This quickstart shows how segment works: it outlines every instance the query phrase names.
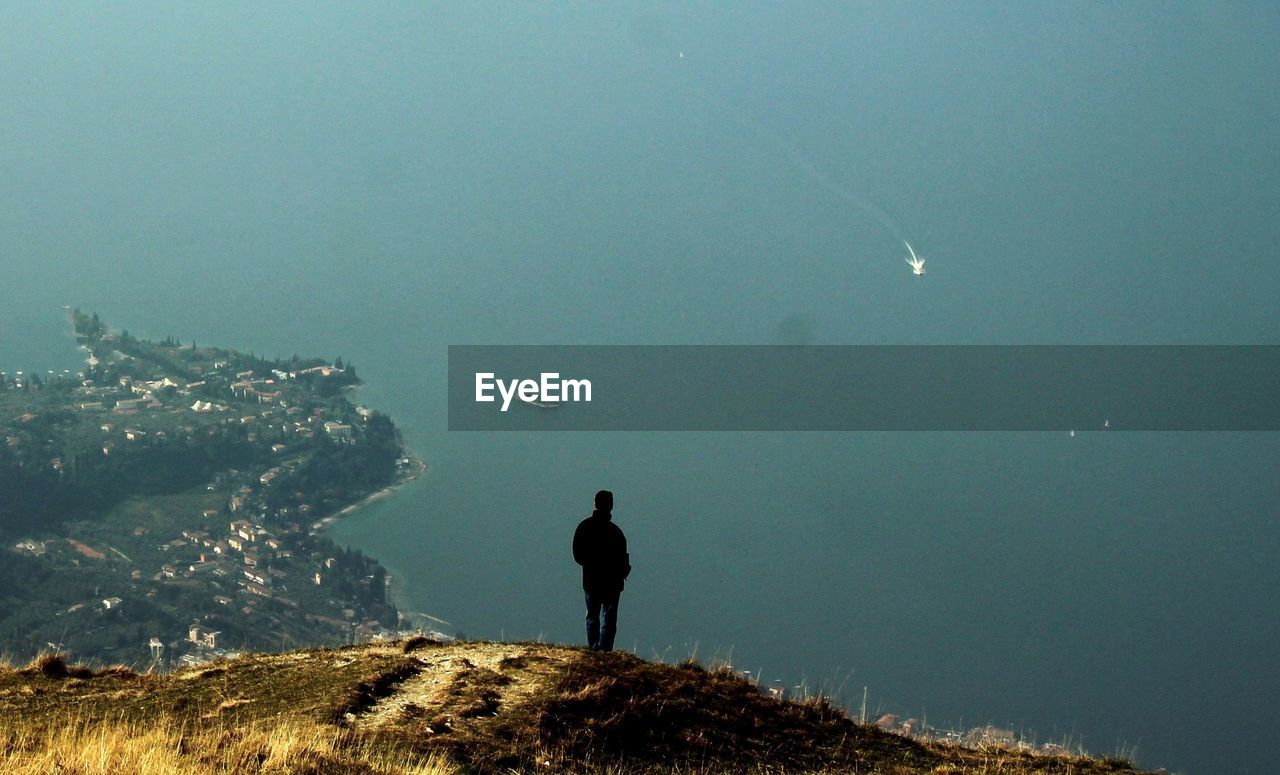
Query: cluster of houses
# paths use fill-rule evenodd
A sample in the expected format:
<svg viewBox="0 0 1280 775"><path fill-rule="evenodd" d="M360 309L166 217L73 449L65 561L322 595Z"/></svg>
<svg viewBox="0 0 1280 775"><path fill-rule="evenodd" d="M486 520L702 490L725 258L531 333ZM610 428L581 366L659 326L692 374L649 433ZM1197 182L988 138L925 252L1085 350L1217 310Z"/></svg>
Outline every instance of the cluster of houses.
<svg viewBox="0 0 1280 775"><path fill-rule="evenodd" d="M180 655L177 661L179 665L188 667L201 665L220 658L234 659L240 656L240 652L227 649L219 641L219 637L222 633L200 624L197 620L188 627L186 643L190 644L192 650ZM154 658L158 660L164 647L159 638L152 638L149 644Z"/></svg>
<svg viewBox="0 0 1280 775"><path fill-rule="evenodd" d="M76 613L83 610L88 610L105 611L119 609L123 604L123 600L117 596L110 596L96 601L89 604L83 603L77 603L72 605L67 609L67 613Z"/></svg>
<svg viewBox="0 0 1280 775"><path fill-rule="evenodd" d="M257 413L229 417L223 422L234 425L250 425L263 424L260 430L270 433L279 433L284 440L291 437L303 440L312 439L320 432L332 440L349 443L354 441L353 425L325 418L328 411L325 407L317 407L308 412L300 406L290 405L277 393L254 393L260 397L270 397L278 406L260 409ZM164 430L147 431L134 425L119 425L104 422L99 428L105 437L102 443L102 453L108 456L121 440L128 442L161 441L167 436ZM197 399L190 405L169 409L176 412L186 411L196 414L226 413L232 411L233 406ZM137 407L119 408L121 402L117 402L116 414L128 415L137 413ZM193 425L180 425L172 430L191 435L197 428ZM286 443L276 443L271 446L273 454L281 454L289 448ZM250 434L251 442L259 436L255 431ZM262 482L265 486L273 476Z"/></svg>
<svg viewBox="0 0 1280 775"><path fill-rule="evenodd" d="M311 374L326 377L344 373L341 367L320 365L294 371L276 368L268 376L260 377L252 369L233 372L232 360L222 359L203 363L188 363L183 366L198 378L190 381L165 375L146 380L123 374L109 384L98 385L81 375L73 407L82 412L109 412L120 419L101 424L103 455L109 455L123 443L153 443L164 441L166 432L140 420L130 421L127 417L147 412L189 413L193 415L232 415L221 421L230 424L249 425L265 421L265 432L278 433L287 438L310 439L321 433L336 441L354 442L352 425L327 417L323 406L307 412L298 402L299 395L287 385ZM202 392L211 379L229 387L230 395L224 400L211 399ZM199 423L168 427L170 432L192 434ZM17 434L7 434L3 440L11 448L19 448L23 439ZM258 405L251 413L235 412L237 400ZM281 454L287 451L287 443L274 443L272 453ZM62 472L62 459L47 461L55 471ZM21 423L31 422L37 415L28 413L18 418ZM26 375L19 371L13 385L22 385ZM98 357L90 355L90 367L98 364ZM257 438L256 428L249 433L251 442ZM120 355L126 360L137 360L127 355Z"/></svg>
<svg viewBox="0 0 1280 775"><path fill-rule="evenodd" d="M293 556L292 542L287 546L285 536L301 533L301 527L295 523L284 526L280 536L243 518L230 521L227 536L216 536L203 529L183 529L181 537L159 547L166 551L192 546L198 551L198 560L184 564L164 563L154 577L156 581L178 578L220 577L252 594L294 606L296 602L279 594L288 575L284 570L270 567L273 561L290 561ZM214 601L230 606L233 601L224 596Z"/></svg>
<svg viewBox="0 0 1280 775"><path fill-rule="evenodd" d="M10 389L21 390L27 387L55 384L77 378L69 369L64 369L59 372L48 370L45 377L41 378L36 374L29 374L22 370L14 371L12 378L7 371L0 371L0 390Z"/></svg>
<svg viewBox="0 0 1280 775"><path fill-rule="evenodd" d="M136 380L130 376L120 376L115 385L97 386L90 380L84 380L77 391L83 400L74 405L81 411L111 411L117 414L131 414L144 409L161 409L167 405L159 397L165 392L188 397L206 387L208 381L204 377L216 377L229 381L231 394L237 399L256 403L285 405L283 385L305 375L318 374L326 377L344 372L339 368L323 365L296 371L272 369L270 378L257 378L253 370L240 371L233 375L229 372L230 362L223 360L212 363L213 369L206 374L203 364L187 364L187 368L203 378L179 383L169 376L151 380ZM191 405L180 407L196 413L226 412L232 409L228 404L196 398Z"/></svg>
<svg viewBox="0 0 1280 775"><path fill-rule="evenodd" d="M198 560L182 565L172 563L163 565L154 578L158 581L174 578L197 579L207 575L219 576L250 594L298 609L298 603L279 593L287 591L285 583L290 574L271 563L293 562L295 551L301 551L301 525L289 522L276 533L243 517L229 521L226 535L216 536L208 530L189 529L182 531L182 537L163 545L169 549L196 547L199 551ZM221 656L233 656L219 641L220 632L197 621L191 624L186 640L189 650L177 659L182 664L200 664ZM345 608L340 611L342 619L308 611L304 615L306 620L347 629L353 638L366 639L393 636L393 632L375 620L361 622L355 609ZM327 557L316 563L315 570L305 577L310 584L323 585L329 572L340 572L336 557ZM235 608L236 600L226 595L215 595L212 600L219 605ZM249 601L240 611L247 615L253 612L253 602ZM308 558L314 561L319 559L313 554ZM218 512L206 512L207 517Z"/></svg>
<svg viewBox="0 0 1280 775"><path fill-rule="evenodd" d="M284 595L290 574L282 569L295 560L295 552L303 551L302 528L298 523L288 523L273 531L244 518L236 518L226 523L226 532L211 525L206 529L182 529L181 536L155 548L167 553L195 554L194 559L164 563L152 577L155 582L219 580L210 590L227 589L227 594L213 594L212 601L218 605L247 616L255 612L254 598L268 599L298 611L308 620L346 629L355 638L386 637L390 632L375 620L361 622L355 609L340 609L341 618L301 610L298 602ZM221 632L196 621L191 624L185 639L166 644L154 637L149 645L156 660L170 646L179 650L172 659L180 664L196 665L218 658L236 656L219 641ZM299 581L322 585L330 571L340 572L336 558L307 553L307 561L316 563L313 570L295 569ZM66 610L69 615L84 611L105 612L120 608L126 603L119 596L108 596L94 601L78 603ZM16 551L42 557L49 550L48 542L29 539L15 545ZM64 539L71 549L87 557L104 558L99 551L72 539ZM223 512L211 508L201 513L203 520L215 519ZM237 601L231 586L255 597ZM134 530L134 536L145 535L146 529L139 527ZM141 571L133 570L132 579L141 580Z"/></svg>
<svg viewBox="0 0 1280 775"><path fill-rule="evenodd" d="M142 409L158 409L166 406L156 395L166 388L181 393L189 393L191 385L184 387L168 376L155 380L135 380L128 376L121 376L115 386L95 386L91 380L85 380L77 391L81 398L87 399L74 404L77 409L83 411L104 411L110 408L115 414L133 414Z"/></svg>

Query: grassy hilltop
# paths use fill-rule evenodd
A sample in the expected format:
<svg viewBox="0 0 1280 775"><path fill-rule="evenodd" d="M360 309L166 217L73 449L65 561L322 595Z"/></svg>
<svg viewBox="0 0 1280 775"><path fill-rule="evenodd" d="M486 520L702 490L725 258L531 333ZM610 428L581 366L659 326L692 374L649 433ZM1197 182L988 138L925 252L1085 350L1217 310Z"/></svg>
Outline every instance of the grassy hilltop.
<svg viewBox="0 0 1280 775"><path fill-rule="evenodd" d="M857 723L823 699L800 702L773 699L731 671L651 663L626 653L598 654L581 649L539 644L443 643L417 638L406 641L246 656L165 675L139 675L124 669L89 670L49 655L21 669L0 669L0 771L11 773L216 773L234 772L321 773L658 772L840 772L948 775L971 773L1087 775L1136 772L1122 761L1036 754L1007 747L975 747L920 742Z"/></svg>

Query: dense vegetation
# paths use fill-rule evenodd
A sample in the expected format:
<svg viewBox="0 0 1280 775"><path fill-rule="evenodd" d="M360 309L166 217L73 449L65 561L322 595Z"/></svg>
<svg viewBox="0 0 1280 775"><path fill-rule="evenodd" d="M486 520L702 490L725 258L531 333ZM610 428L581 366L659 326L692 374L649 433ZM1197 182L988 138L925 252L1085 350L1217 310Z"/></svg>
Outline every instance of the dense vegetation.
<svg viewBox="0 0 1280 775"><path fill-rule="evenodd" d="M35 530L52 530L73 519L94 519L130 496L172 494L203 484L216 472L230 468L250 468L266 460L260 447L247 442L245 429L233 425L199 437L182 437L136 446L108 456L97 449L70 446L76 442L61 436L63 430L74 431L76 418L63 410L44 413L21 429L30 442L22 445L20 454L7 445L0 447L0 537L7 539ZM63 465L56 470L43 462L59 458Z"/></svg>

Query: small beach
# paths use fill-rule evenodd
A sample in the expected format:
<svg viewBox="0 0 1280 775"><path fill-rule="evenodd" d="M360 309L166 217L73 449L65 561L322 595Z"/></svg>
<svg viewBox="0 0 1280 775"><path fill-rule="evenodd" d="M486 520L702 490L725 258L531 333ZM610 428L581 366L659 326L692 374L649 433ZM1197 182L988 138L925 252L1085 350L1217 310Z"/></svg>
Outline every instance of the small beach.
<svg viewBox="0 0 1280 775"><path fill-rule="evenodd" d="M426 463L408 451L406 455L411 462L408 471L400 475L394 483L370 494L356 502L348 505L334 513L315 521L310 525L313 531L320 532L345 517L360 509L383 499L395 493L403 487L419 478L428 468Z"/></svg>

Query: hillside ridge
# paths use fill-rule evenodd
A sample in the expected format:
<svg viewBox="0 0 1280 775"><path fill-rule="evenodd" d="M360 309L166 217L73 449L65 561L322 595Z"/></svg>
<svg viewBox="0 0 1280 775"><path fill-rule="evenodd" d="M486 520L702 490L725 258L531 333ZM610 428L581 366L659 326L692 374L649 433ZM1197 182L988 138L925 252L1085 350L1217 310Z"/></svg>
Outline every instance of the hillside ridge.
<svg viewBox="0 0 1280 775"><path fill-rule="evenodd" d="M445 642L423 638L277 653L256 653L165 674L140 674L121 668L93 671L50 654L23 668L0 670L0 738L4 771L23 772L23 756L58 756L56 740L68 729L88 729L100 746L105 738L124 751L128 739L171 729L185 751L207 766L153 772L241 771L237 764L211 765L252 738L258 768L294 773L347 772L843 772L948 775L967 773L1137 773L1129 764L1117 760L1043 754L997 746L968 747L919 741L860 724L823 698L798 702L773 698L730 669L708 669L691 661L677 666L645 661L625 652L603 653L543 643Z"/></svg>

